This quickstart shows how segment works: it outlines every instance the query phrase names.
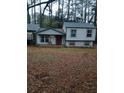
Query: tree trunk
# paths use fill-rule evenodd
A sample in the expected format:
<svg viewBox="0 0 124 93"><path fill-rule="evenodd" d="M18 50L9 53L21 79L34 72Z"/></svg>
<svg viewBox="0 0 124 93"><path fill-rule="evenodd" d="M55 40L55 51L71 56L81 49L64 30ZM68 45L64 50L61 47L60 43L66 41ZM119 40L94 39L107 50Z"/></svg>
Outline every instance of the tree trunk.
<svg viewBox="0 0 124 93"><path fill-rule="evenodd" d="M41 4L40 6L40 23L39 21L40 27L42 27L42 13ZM41 0L40 0L40 4L41 2Z"/></svg>
<svg viewBox="0 0 124 93"><path fill-rule="evenodd" d="M85 24L87 20L87 0L86 0L85 5L85 17L84 15L85 19Z"/></svg>
<svg viewBox="0 0 124 93"><path fill-rule="evenodd" d="M34 8L34 24L36 24L36 14L35 5ZM36 2L35 0L34 0L34 6Z"/></svg>
<svg viewBox="0 0 124 93"><path fill-rule="evenodd" d="M33 23L33 17L34 19L33 12L33 8L31 8L31 23ZM33 4L33 0L31 0L31 4ZM29 9L28 8L28 10L29 10Z"/></svg>
<svg viewBox="0 0 124 93"><path fill-rule="evenodd" d="M29 9L27 12L27 23L30 24L30 18Z"/></svg>
<svg viewBox="0 0 124 93"><path fill-rule="evenodd" d="M64 0L62 0L62 12L61 19L63 22L63 12L64 4Z"/></svg>
<svg viewBox="0 0 124 93"><path fill-rule="evenodd" d="M97 26L97 5L95 8L95 16L94 21L94 25Z"/></svg>
<svg viewBox="0 0 124 93"><path fill-rule="evenodd" d="M68 0L68 9L67 13L68 11L67 16L67 20L69 20L70 12L70 0Z"/></svg>
<svg viewBox="0 0 124 93"><path fill-rule="evenodd" d="M30 24L30 18L29 9L27 12L27 23ZM27 2L27 6L28 8L28 4Z"/></svg>
<svg viewBox="0 0 124 93"><path fill-rule="evenodd" d="M76 20L76 16L77 6L77 2L76 1L78 0L75 0L75 7L74 14L75 12L74 17L74 21L78 21Z"/></svg>
<svg viewBox="0 0 124 93"><path fill-rule="evenodd" d="M75 13L73 12L74 10L74 0L72 0L72 10L70 11L72 11L72 15L71 20L75 21L74 20L74 17Z"/></svg>
<svg viewBox="0 0 124 93"><path fill-rule="evenodd" d="M82 0L82 10L81 14L82 22L84 21L84 12L83 14L84 4L83 6L84 2Z"/></svg>
<svg viewBox="0 0 124 93"><path fill-rule="evenodd" d="M88 13L87 11L87 15L88 19L87 17L87 22L89 22L89 2L87 5Z"/></svg>
<svg viewBox="0 0 124 93"><path fill-rule="evenodd" d="M49 6L49 14L50 26L52 23L52 3L50 3Z"/></svg>
<svg viewBox="0 0 124 93"><path fill-rule="evenodd" d="M60 18L60 0L58 0L58 21Z"/></svg>

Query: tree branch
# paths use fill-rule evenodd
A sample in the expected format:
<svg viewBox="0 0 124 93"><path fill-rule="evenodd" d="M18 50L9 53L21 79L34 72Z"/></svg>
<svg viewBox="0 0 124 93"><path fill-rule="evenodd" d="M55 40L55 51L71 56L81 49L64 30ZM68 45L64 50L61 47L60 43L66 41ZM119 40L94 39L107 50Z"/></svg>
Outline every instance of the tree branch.
<svg viewBox="0 0 124 93"><path fill-rule="evenodd" d="M43 4L48 4L44 7L47 7L48 5L49 4L55 1L56 0L48 0L50 1L43 2L33 5L27 7L27 10L33 7ZM45 9L46 9L47 8L45 8Z"/></svg>

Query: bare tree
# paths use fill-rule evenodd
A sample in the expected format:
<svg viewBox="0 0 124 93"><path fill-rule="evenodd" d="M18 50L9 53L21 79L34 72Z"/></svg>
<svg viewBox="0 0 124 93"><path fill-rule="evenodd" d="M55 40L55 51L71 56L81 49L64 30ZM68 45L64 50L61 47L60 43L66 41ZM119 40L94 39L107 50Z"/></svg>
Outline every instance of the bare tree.
<svg viewBox="0 0 124 93"><path fill-rule="evenodd" d="M67 20L69 20L70 12L70 0L68 0L67 8L68 6L67 13Z"/></svg>
<svg viewBox="0 0 124 93"><path fill-rule="evenodd" d="M60 18L60 0L58 0L58 21Z"/></svg>
<svg viewBox="0 0 124 93"><path fill-rule="evenodd" d="M77 0L75 0L75 4L74 15L74 21L76 21L76 17L77 7Z"/></svg>
<svg viewBox="0 0 124 93"><path fill-rule="evenodd" d="M30 18L29 9L27 12L27 23L30 24ZM27 8L29 4L28 3L27 1Z"/></svg>
<svg viewBox="0 0 124 93"><path fill-rule="evenodd" d="M36 24L36 10L35 6L34 6L34 24ZM34 5L35 5L36 2L36 0L32 1L34 2Z"/></svg>
<svg viewBox="0 0 124 93"><path fill-rule="evenodd" d="M40 10L40 22L39 23L41 28L42 24L42 13L41 4L40 7L39 6ZM39 2L41 3L41 0Z"/></svg>
<svg viewBox="0 0 124 93"><path fill-rule="evenodd" d="M62 0L62 12L61 19L63 22L63 15L64 11L63 13L64 4L64 0Z"/></svg>
<svg viewBox="0 0 124 93"><path fill-rule="evenodd" d="M84 0L81 0L82 10L81 8L81 13L82 23L84 20L84 10L83 12L84 8Z"/></svg>
<svg viewBox="0 0 124 93"><path fill-rule="evenodd" d="M54 20L55 17L53 15L53 10L52 8L53 4L52 2L56 1L58 4L58 9L56 16L56 23L53 24L55 24L64 22L65 19L63 18L67 18L66 21L71 21L84 22L93 23L95 26L97 23L97 11L96 0L50 0L46 1L38 0L27 0L29 1L27 7L27 15L28 19L27 20L29 24L32 20L32 22L36 23L36 7L39 6L39 19L38 19L41 27L44 20L45 21L44 19L48 19L49 18L48 22L49 21ZM49 12L49 17L45 15L44 17L44 14L46 10ZM42 5L43 3L45 6L46 7L41 7Z"/></svg>

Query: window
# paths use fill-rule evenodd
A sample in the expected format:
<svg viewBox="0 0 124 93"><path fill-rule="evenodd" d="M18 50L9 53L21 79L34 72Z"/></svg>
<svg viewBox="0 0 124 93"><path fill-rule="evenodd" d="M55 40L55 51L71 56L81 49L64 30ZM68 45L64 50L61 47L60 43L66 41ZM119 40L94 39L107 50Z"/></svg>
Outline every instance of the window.
<svg viewBox="0 0 124 93"><path fill-rule="evenodd" d="M74 46L76 44L74 42L70 42L69 45Z"/></svg>
<svg viewBox="0 0 124 93"><path fill-rule="evenodd" d="M49 36L45 36L45 42L49 42Z"/></svg>
<svg viewBox="0 0 124 93"><path fill-rule="evenodd" d="M41 40L41 42L44 42L44 36L40 36Z"/></svg>
<svg viewBox="0 0 124 93"><path fill-rule="evenodd" d="M49 42L49 36L45 35L41 35L40 38L41 42Z"/></svg>
<svg viewBox="0 0 124 93"><path fill-rule="evenodd" d="M76 37L76 30L71 30L71 37Z"/></svg>
<svg viewBox="0 0 124 93"><path fill-rule="evenodd" d="M87 37L91 37L92 35L92 30L87 30Z"/></svg>
<svg viewBox="0 0 124 93"><path fill-rule="evenodd" d="M84 43L85 46L89 46L90 45L90 41L89 43L88 41Z"/></svg>

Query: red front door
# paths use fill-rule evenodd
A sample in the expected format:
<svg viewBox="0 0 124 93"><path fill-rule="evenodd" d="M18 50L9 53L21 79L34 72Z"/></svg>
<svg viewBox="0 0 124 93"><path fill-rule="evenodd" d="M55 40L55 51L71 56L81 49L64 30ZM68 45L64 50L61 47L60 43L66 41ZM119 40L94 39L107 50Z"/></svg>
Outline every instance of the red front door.
<svg viewBox="0 0 124 93"><path fill-rule="evenodd" d="M61 45L62 41L62 36L61 35L57 35L56 38L56 45Z"/></svg>

